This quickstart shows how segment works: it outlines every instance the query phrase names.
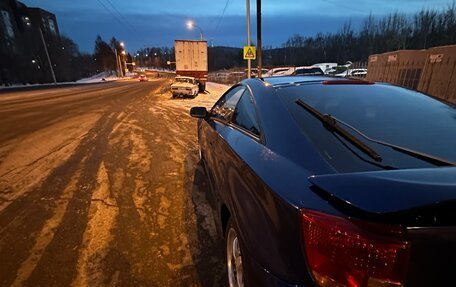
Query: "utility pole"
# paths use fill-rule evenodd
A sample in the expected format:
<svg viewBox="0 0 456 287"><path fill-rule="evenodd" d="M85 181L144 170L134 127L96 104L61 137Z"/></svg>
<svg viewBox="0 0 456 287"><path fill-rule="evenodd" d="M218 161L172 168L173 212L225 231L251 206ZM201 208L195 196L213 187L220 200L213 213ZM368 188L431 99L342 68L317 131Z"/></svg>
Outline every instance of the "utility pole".
<svg viewBox="0 0 456 287"><path fill-rule="evenodd" d="M251 42L250 35L250 0L246 0L247 19L247 46L250 46ZM250 80L251 76L251 61L252 60L248 59L248 77Z"/></svg>
<svg viewBox="0 0 456 287"><path fill-rule="evenodd" d="M118 77L120 77L120 73L119 60L117 52L117 47L114 47L115 53L116 62L116 66L117 72L116 70L117 76Z"/></svg>
<svg viewBox="0 0 456 287"><path fill-rule="evenodd" d="M257 0L257 51L258 71L258 78L262 78L262 28L261 17L262 19L261 10L261 0Z"/></svg>
<svg viewBox="0 0 456 287"><path fill-rule="evenodd" d="M54 83L57 83L56 78L53 67L48 51L46 43L42 32L41 27L39 27L39 30L41 38L45 51L47 58L51 71L52 76Z"/></svg>

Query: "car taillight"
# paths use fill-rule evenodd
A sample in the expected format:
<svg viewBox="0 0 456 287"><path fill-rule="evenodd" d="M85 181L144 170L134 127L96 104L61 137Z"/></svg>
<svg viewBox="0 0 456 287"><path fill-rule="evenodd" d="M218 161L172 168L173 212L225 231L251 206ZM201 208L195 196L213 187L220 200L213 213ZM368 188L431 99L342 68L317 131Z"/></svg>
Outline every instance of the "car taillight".
<svg viewBox="0 0 456 287"><path fill-rule="evenodd" d="M303 209L301 213L301 218L304 244L309 268L317 285L323 287L393 287L404 286L409 257L410 245L407 241L403 239L406 231L399 226L394 226L372 223L339 217Z"/></svg>

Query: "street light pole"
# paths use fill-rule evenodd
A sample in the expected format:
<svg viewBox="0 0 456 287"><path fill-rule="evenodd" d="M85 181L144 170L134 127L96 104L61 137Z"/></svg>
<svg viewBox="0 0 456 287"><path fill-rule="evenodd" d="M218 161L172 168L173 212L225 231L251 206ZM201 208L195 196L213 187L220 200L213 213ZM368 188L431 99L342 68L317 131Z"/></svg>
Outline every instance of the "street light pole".
<svg viewBox="0 0 456 287"><path fill-rule="evenodd" d="M194 27L198 28L200 31L200 41L203 41L203 32L202 28L196 25L195 25L193 21L188 21L187 24L188 28L191 29Z"/></svg>
<svg viewBox="0 0 456 287"><path fill-rule="evenodd" d="M127 66L126 61L126 51L124 50L122 50L120 57L122 73L122 77L125 77L126 75ZM123 61L123 66L122 64Z"/></svg>
<svg viewBox="0 0 456 287"><path fill-rule="evenodd" d="M247 19L247 46L250 46L251 42L250 37L250 0L246 0ZM247 60L248 64L248 77L250 80L251 76L251 60L249 59Z"/></svg>
<svg viewBox="0 0 456 287"><path fill-rule="evenodd" d="M117 47L114 48L115 52L116 64L116 69L117 77L120 77L120 73L119 62L117 51Z"/></svg>
<svg viewBox="0 0 456 287"><path fill-rule="evenodd" d="M124 68L123 64L122 66L123 55L125 55L125 46L124 42L121 42L119 43L122 49L121 54L120 52L119 59L120 72L122 79L124 76L124 72L125 74Z"/></svg>
<svg viewBox="0 0 456 287"><path fill-rule="evenodd" d="M47 58L51 71L52 76L54 83L57 83L56 78L53 67L48 51L46 43L42 32L41 27L38 28L40 33L41 38L45 51Z"/></svg>

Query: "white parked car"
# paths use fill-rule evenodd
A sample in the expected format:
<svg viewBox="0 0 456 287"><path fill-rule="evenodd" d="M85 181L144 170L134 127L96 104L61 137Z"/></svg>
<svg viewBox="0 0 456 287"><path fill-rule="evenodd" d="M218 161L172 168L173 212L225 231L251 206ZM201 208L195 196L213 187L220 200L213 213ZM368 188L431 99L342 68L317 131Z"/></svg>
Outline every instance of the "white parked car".
<svg viewBox="0 0 456 287"><path fill-rule="evenodd" d="M326 74L330 73L328 72L334 69L338 66L338 63L317 63L311 66L322 68L320 69Z"/></svg>
<svg viewBox="0 0 456 287"><path fill-rule="evenodd" d="M273 68L263 75L264 77L281 76L285 76L290 75L294 72L295 68L293 67L276 67L278 68Z"/></svg>
<svg viewBox="0 0 456 287"><path fill-rule="evenodd" d="M349 69L341 73L335 75L335 76L340 77L353 77L362 78L366 77L367 73L367 69L363 69L362 68L358 69Z"/></svg>
<svg viewBox="0 0 456 287"><path fill-rule="evenodd" d="M297 67L293 73L292 74L292 75L309 76L316 75L316 76L320 75L324 75L324 73L322 69L320 67L316 66L304 66L300 67Z"/></svg>
<svg viewBox="0 0 456 287"><path fill-rule="evenodd" d="M171 91L174 99L175 98L180 96L181 97L196 97L198 93L199 87L197 82L195 78L194 77L178 76L175 79L175 84L174 82L171 86Z"/></svg>

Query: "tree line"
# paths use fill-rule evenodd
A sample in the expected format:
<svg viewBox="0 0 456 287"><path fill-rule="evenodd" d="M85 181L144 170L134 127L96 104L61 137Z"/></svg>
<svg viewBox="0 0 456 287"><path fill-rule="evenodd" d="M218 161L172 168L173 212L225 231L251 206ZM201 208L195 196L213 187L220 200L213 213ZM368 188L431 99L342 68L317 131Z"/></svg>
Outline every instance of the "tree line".
<svg viewBox="0 0 456 287"><path fill-rule="evenodd" d="M347 21L337 32L324 34L320 33L314 36L306 36L295 34L279 47L263 47L263 65L267 67L310 65L319 62L336 62L342 64L348 61L356 62L368 60L368 55L403 49L424 49L444 45L456 44L456 4L454 3L440 10L430 9L424 9L412 15L396 12L381 17L377 17L371 14L364 19L360 27L353 27L351 21ZM49 52L58 82L73 81L105 71L114 72L118 69L115 54L121 55L123 49L118 40L113 36L108 43L97 35L93 54L80 52L77 45L68 37L60 36L58 42L48 44ZM43 51L34 51L38 48L22 45L24 51L19 51L18 55L32 55L25 57L21 57L11 54L2 55L2 67L0 77L3 83L39 83L52 82L50 68ZM144 47L134 55L127 54L122 56L121 66L122 70L134 68L131 63L135 62L139 66L165 68L174 68L166 63L174 60L174 48L162 47ZM242 52L241 48L215 47L209 47L208 52L210 71L240 67L245 67L246 61L242 60Z"/></svg>
<svg viewBox="0 0 456 287"><path fill-rule="evenodd" d="M133 70L133 65L134 59L130 53L126 53L120 42L114 37L112 37L109 43L103 40L99 34L95 41L94 53L93 54L93 59L95 67L97 73L103 72L107 72L119 74L119 72L123 74L126 69Z"/></svg>
<svg viewBox="0 0 456 287"><path fill-rule="evenodd" d="M319 62L333 62L344 63L348 61L366 61L369 55L404 49L425 49L437 46L456 44L456 7L455 2L442 10L424 9L417 13L410 16L400 12L395 12L385 16L377 18L372 14L366 17L357 31L353 26L351 21L347 21L337 33L319 34L309 37L297 34L292 36L279 48L266 48L264 54L264 63L268 65L308 65Z"/></svg>
<svg viewBox="0 0 456 287"><path fill-rule="evenodd" d="M344 65L347 61L356 62L366 62L369 55L404 49L425 49L437 46L456 44L456 5L454 3L440 10L430 9L424 9L412 15L396 12L380 17L376 17L371 14L364 19L360 27L354 27L351 21L347 21L337 32L324 34L320 33L314 36L306 36L295 34L279 47L263 46L263 66L267 67L311 65L320 62L336 62ZM242 59L242 48L215 47L209 49L209 70L214 71L239 67L245 68L247 62ZM256 61L253 61L253 66L257 65Z"/></svg>

